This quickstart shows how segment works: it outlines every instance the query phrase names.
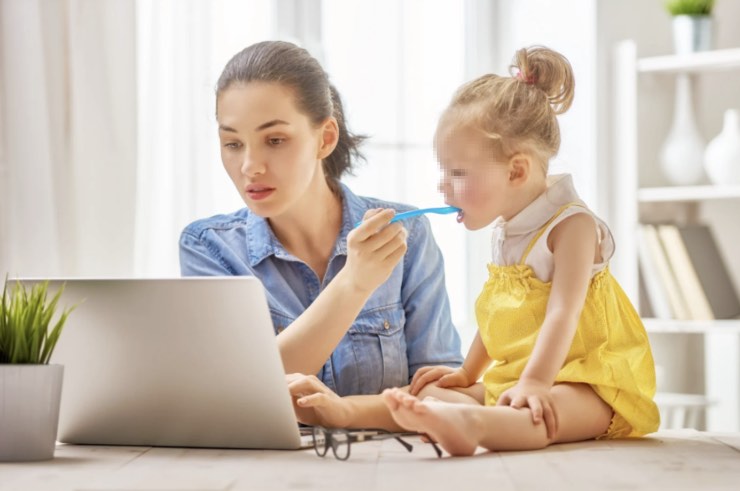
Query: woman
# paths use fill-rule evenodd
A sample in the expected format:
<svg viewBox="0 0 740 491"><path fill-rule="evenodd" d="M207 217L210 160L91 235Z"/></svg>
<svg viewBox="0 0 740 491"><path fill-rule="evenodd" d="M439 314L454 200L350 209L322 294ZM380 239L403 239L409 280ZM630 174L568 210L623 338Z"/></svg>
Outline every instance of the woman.
<svg viewBox="0 0 740 491"><path fill-rule="evenodd" d="M431 365L460 366L460 340L450 320L449 303L445 289L442 258L425 218L389 225L394 213L411 207L354 195L339 179L351 166L363 138L349 133L344 120L340 98L321 66L306 50L286 42L270 41L249 46L229 60L218 81L216 111L223 164L247 207L232 214L216 216L194 222L184 229L179 245L182 275L255 275L265 287L280 350L298 417L304 423L340 427L396 427L379 394L386 387L406 385L419 367Z"/></svg>

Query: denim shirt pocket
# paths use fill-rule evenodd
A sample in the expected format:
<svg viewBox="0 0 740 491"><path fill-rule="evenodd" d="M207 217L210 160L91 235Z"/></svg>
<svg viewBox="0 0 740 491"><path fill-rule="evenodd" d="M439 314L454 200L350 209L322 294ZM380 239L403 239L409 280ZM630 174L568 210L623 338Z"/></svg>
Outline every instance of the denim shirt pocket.
<svg viewBox="0 0 740 491"><path fill-rule="evenodd" d="M359 393L366 394L376 394L389 387L404 386L408 384L408 363L404 331L405 319L405 313L401 303L362 311L349 329L348 333L357 363L359 378Z"/></svg>
<svg viewBox="0 0 740 491"><path fill-rule="evenodd" d="M287 327L296 319L272 308L270 308L270 314L273 324L274 331L276 335L280 333Z"/></svg>

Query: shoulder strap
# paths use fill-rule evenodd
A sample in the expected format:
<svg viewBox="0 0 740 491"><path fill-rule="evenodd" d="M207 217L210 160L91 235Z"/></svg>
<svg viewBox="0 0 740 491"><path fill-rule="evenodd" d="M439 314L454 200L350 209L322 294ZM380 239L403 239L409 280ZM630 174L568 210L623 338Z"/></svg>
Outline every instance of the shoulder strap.
<svg viewBox="0 0 740 491"><path fill-rule="evenodd" d="M572 206L586 207L582 204L577 202L570 202L560 207L552 217L540 228L532 239L523 253L523 254L519 264L524 265L527 258L536 243L542 236L551 224L566 210Z"/></svg>

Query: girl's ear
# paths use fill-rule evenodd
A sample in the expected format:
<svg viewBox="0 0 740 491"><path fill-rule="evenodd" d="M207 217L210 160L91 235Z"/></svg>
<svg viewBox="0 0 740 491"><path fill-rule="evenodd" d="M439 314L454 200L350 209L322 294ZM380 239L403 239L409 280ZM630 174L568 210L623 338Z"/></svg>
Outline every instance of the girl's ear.
<svg viewBox="0 0 740 491"><path fill-rule="evenodd" d="M513 184L517 185L526 182L532 170L533 161L529 155L522 153L517 153L510 158L509 163L509 181Z"/></svg>
<svg viewBox="0 0 740 491"><path fill-rule="evenodd" d="M317 157L320 161L326 158L331 154L338 144L339 130L336 118L330 117L320 127L320 139Z"/></svg>

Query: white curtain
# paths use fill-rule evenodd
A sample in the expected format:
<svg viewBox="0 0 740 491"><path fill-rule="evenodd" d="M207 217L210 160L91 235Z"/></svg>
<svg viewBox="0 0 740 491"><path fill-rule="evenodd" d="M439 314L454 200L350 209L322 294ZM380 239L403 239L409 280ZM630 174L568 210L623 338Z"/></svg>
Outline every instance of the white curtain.
<svg viewBox="0 0 740 491"><path fill-rule="evenodd" d="M135 180L135 83L133 31L133 2L85 0L0 0L0 178L0 273L27 276L62 276L123 275L131 271L133 256L130 245L133 229L133 200Z"/></svg>
<svg viewBox="0 0 740 491"><path fill-rule="evenodd" d="M136 276L179 276L178 241L181 230L192 220L218 213L229 212L244 206L222 167L219 154L215 113L215 85L222 69L231 56L251 43L272 37L274 12L272 0L254 0L247 2L236 0L138 0L136 4L138 89L138 167L136 193L135 271Z"/></svg>
<svg viewBox="0 0 740 491"><path fill-rule="evenodd" d="M348 182L356 192L424 206L440 204L442 199L436 191L437 167L430 143L437 117L456 87L465 79L465 9L455 2L414 0L370 2L354 0L267 0L257 1L137 0L138 113L139 138L136 231L136 274L140 276L170 276L178 274L177 243L182 228L192 220L244 206L221 166L217 145L214 86L227 59L245 46L260 40L282 38L301 44L322 61L344 98L351 129L372 136L365 149L368 160ZM459 325L468 324L470 307L466 270L466 234L451 220L434 220L435 233L444 251L455 319ZM377 34L379 24L387 31L382 37ZM440 36L438 26L445 26L444 36ZM476 265L475 272L484 270L483 266Z"/></svg>
<svg viewBox="0 0 740 491"><path fill-rule="evenodd" d="M511 2L507 0L467 0L459 3L442 0L361 0L0 0L0 273L46 276L179 276L177 241L182 228L193 220L244 206L220 164L215 116L215 84L224 65L234 53L259 40L282 38L299 42L320 58L344 97L351 129L373 136L364 149L369 161L348 182L356 192L425 206L441 203L435 188L437 173L431 142L437 116L461 81L505 64L521 43L558 41L579 53L571 44L589 39L589 28L544 33L539 27L553 11L535 17L544 1ZM484 278L488 249L488 231L468 235L451 220L432 218L435 234L443 250L455 321L461 326L473 324L471 301ZM580 101L563 122L574 127L564 137L562 153L590 184L592 160L593 137L589 106L590 77L579 76ZM577 64L591 74L588 56ZM589 0L569 0L576 5L589 5ZM594 186L581 185L585 195Z"/></svg>
<svg viewBox="0 0 740 491"><path fill-rule="evenodd" d="M465 4L443 0L377 0L370 2L339 0L322 0L322 38L326 69L343 97L350 130L372 136L362 147L368 164L357 166L356 176L345 179L354 192L423 207L443 205L443 198L437 190L439 173L432 142L437 120L455 90L466 78L466 41L471 46L477 45L477 39L466 40L467 19ZM465 340L472 337L472 300L479 287L470 288L466 250L468 235L453 218L431 216L432 228L445 260L445 272L453 318ZM485 271L485 263L474 267L474 272ZM384 35L377 35L381 25Z"/></svg>

